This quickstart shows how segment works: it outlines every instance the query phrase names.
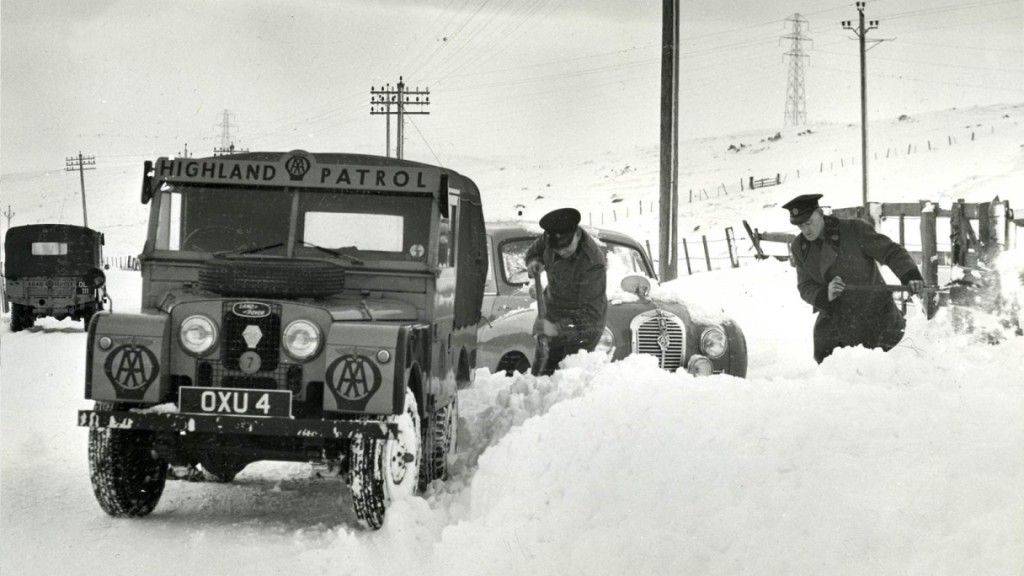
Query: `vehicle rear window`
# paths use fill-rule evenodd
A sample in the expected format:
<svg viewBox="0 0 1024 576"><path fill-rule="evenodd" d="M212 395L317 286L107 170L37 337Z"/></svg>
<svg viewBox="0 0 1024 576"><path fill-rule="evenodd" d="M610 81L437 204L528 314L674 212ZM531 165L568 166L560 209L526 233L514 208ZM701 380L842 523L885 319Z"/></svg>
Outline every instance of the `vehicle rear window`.
<svg viewBox="0 0 1024 576"><path fill-rule="evenodd" d="M31 246L31 254L34 256L59 256L68 254L68 244L61 242L33 242Z"/></svg>

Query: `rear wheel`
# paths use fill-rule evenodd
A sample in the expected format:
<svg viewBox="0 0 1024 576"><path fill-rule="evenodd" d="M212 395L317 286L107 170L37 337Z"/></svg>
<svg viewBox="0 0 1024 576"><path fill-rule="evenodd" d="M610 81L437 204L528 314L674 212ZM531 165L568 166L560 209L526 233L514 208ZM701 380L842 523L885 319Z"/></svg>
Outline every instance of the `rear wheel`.
<svg viewBox="0 0 1024 576"><path fill-rule="evenodd" d="M420 420L416 399L411 390L406 389L404 412L393 420L398 426L396 437L379 440L363 438L360 434L351 440L349 483L352 493L353 509L358 519L369 528L376 530L383 526L386 510L395 499L411 496L417 489L419 475L419 467L422 455Z"/></svg>
<svg viewBox="0 0 1024 576"><path fill-rule="evenodd" d="M450 477L457 445L458 407L458 393L447 406L433 411L424 430L424 456L420 471L420 491L424 490L434 480L446 480Z"/></svg>
<svg viewBox="0 0 1024 576"><path fill-rule="evenodd" d="M17 332L34 325L34 319L31 306L13 303L11 306L11 317L10 328L12 332Z"/></svg>
<svg viewBox="0 0 1024 576"><path fill-rule="evenodd" d="M115 517L139 517L147 515L155 508L162 494L166 479L168 464L154 455L154 435L150 432L130 430L89 429L89 461L90 475L95 496L101 508L109 515ZM97 402L96 410L109 410L113 405Z"/></svg>
<svg viewBox="0 0 1024 576"><path fill-rule="evenodd" d="M514 352L505 355L498 364L498 372L504 372L506 376L512 376L517 373L521 373L525 374L530 372L531 365L529 359L524 355L518 352Z"/></svg>

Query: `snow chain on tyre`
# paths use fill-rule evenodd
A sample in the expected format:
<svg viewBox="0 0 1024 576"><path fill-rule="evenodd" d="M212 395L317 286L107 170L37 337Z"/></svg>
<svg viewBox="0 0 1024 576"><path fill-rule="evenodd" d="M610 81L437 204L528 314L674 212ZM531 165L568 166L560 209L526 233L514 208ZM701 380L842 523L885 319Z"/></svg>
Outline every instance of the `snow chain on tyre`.
<svg viewBox="0 0 1024 576"><path fill-rule="evenodd" d="M368 439L358 434L351 440L349 483L352 494L353 510L359 520L370 529L376 530L382 528L386 511L392 500L402 492L409 494L417 492L419 477L419 466L422 456L420 420L415 395L407 388L403 414L394 418L398 425L397 436L381 440Z"/></svg>
<svg viewBox="0 0 1024 576"><path fill-rule="evenodd" d="M213 258L203 264L199 272L199 281L202 288L221 295L290 298L327 296L340 292L344 288L345 269L326 261L295 259L245 259Z"/></svg>
<svg viewBox="0 0 1024 576"><path fill-rule="evenodd" d="M456 449L457 439L458 413L458 394L452 402L434 412L424 431L424 460L420 470L420 490L424 491L433 480L447 480L451 472L450 465Z"/></svg>
<svg viewBox="0 0 1024 576"><path fill-rule="evenodd" d="M112 517L139 517L147 515L155 508L162 494L169 464L153 456L153 433L139 431L108 429L90 429L88 450L90 474L95 496L102 509ZM97 402L96 410L111 410L113 405Z"/></svg>

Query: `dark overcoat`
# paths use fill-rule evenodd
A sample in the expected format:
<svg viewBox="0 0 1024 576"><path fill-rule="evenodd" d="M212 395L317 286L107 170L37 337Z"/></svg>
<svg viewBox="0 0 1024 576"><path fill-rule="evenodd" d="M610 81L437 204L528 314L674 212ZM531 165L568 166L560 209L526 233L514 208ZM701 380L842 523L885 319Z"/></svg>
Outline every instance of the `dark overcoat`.
<svg viewBox="0 0 1024 576"><path fill-rule="evenodd" d="M888 291L859 291L849 288L833 301L828 301L828 285L836 276L841 277L847 286L885 284L877 264L887 265L904 284L922 277L914 261L904 248L862 221L841 219L826 216L822 234L816 241L808 241L801 233L790 244L794 265L797 271L798 289L803 300L812 305L818 314L814 329L814 356L819 363L837 347L863 345L869 348L890 349L902 339L905 322Z"/></svg>
<svg viewBox="0 0 1024 576"><path fill-rule="evenodd" d="M547 319L559 326L559 340L565 342L572 352L582 348L592 350L596 345L604 329L607 306L606 286L607 262L604 250L586 231L581 229L581 237L575 252L567 258L560 257L547 245L546 236L541 234L526 252L525 261L539 260L544 264L548 280L544 295Z"/></svg>

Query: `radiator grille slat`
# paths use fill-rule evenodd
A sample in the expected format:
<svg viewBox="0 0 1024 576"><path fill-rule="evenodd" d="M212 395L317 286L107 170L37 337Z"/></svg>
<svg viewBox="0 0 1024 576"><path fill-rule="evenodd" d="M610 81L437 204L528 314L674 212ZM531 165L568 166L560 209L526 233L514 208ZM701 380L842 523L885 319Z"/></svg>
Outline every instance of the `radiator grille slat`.
<svg viewBox="0 0 1024 576"><path fill-rule="evenodd" d="M279 363L281 320L281 307L277 304L270 304L271 313L267 316L260 318L247 318L241 317L234 313L233 308L235 301L226 301L223 305L223 332L222 361L227 370L240 370L239 359L242 354L250 349L243 336L243 332L247 326L254 325L259 328L261 336L254 350L260 357L260 371L274 371Z"/></svg>
<svg viewBox="0 0 1024 576"><path fill-rule="evenodd" d="M654 310L636 316L632 322L634 353L649 354L657 357L661 368L672 372L682 366L684 362L686 338L684 325L678 317L670 313Z"/></svg>

